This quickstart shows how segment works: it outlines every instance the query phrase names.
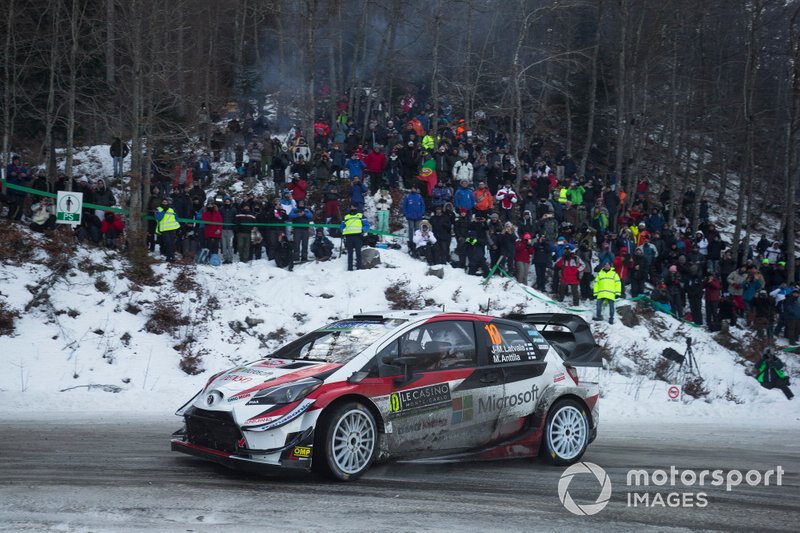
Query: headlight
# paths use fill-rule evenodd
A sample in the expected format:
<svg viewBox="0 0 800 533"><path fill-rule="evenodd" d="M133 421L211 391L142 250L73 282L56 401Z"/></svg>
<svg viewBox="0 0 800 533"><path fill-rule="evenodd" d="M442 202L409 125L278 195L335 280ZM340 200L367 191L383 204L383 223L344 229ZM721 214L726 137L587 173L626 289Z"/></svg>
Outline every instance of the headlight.
<svg viewBox="0 0 800 533"><path fill-rule="evenodd" d="M264 389L256 393L252 399L245 405L281 405L295 402L303 398L322 385L322 381L315 378L307 378L302 380Z"/></svg>

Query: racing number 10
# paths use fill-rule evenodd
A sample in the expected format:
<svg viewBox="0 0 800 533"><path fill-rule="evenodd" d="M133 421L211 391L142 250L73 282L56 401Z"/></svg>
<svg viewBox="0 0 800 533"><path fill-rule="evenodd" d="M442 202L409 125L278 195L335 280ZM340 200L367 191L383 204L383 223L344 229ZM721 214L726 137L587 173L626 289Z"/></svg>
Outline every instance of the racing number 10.
<svg viewBox="0 0 800 533"><path fill-rule="evenodd" d="M492 324L486 324L485 328L487 332L490 337L491 342L495 345L499 345L503 343L502 337L496 325Z"/></svg>

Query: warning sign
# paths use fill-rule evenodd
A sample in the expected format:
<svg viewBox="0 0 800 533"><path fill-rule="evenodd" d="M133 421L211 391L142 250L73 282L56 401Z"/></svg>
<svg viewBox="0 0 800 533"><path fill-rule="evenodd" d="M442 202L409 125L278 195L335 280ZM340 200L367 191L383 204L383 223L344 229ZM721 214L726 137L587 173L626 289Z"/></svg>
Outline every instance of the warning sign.
<svg viewBox="0 0 800 533"><path fill-rule="evenodd" d="M669 401L679 401L681 394L681 388L677 385L669 385L667 388L667 393Z"/></svg>

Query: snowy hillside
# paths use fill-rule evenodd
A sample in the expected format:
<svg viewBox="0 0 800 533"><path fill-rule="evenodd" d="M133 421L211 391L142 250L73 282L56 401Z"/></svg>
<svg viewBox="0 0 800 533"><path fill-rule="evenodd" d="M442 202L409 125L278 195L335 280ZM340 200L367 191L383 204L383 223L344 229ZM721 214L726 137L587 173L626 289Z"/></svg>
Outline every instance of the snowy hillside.
<svg viewBox="0 0 800 533"><path fill-rule="evenodd" d="M446 266L443 280L427 274L428 266L399 251L381 250L383 264L372 270L346 273L344 259L299 265L292 273L262 261L220 267L155 265L160 282L152 286L138 285L127 279L127 263L115 253L79 248L72 257L66 256L67 271L61 275L51 275L58 253L37 251L31 259L4 265L0 278L0 304L18 313L11 336L0 336L0 412L23 417L45 404L48 411L146 411L162 414L172 412L219 370L266 355L279 345L339 317L401 305L483 313L492 313L557 311L557 307L528 296L516 283L495 277L485 288L478 279ZM763 390L748 373L750 365L714 341L706 331L685 325L663 315L640 317L640 325L630 328L622 324L593 323L593 330L610 357L606 370L585 369L584 378L599 379L603 392L603 417L615 418L671 416L759 418L768 409L776 420L800 426L800 419L780 392ZM691 336L708 397L669 403L664 382L653 377L665 367L660 353L668 345L683 353L686 334ZM24 230L20 239L42 240ZM387 301L386 288L390 288L393 302ZM591 321L589 309L582 316Z"/></svg>

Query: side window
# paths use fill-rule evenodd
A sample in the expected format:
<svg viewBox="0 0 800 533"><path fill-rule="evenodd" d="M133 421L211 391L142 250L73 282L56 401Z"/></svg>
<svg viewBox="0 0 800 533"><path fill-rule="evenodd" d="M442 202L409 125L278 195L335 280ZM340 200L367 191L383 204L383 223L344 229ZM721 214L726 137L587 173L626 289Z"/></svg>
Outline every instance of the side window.
<svg viewBox="0 0 800 533"><path fill-rule="evenodd" d="M490 342L489 353L489 363L494 364L510 363L537 360L540 356L531 338L516 327L508 324L493 322L484 325L488 337Z"/></svg>
<svg viewBox="0 0 800 533"><path fill-rule="evenodd" d="M468 321L442 321L423 325L403 335L399 340L399 346L400 356L417 356L420 361L415 370L422 371L474 366L476 358L476 346L473 322Z"/></svg>

